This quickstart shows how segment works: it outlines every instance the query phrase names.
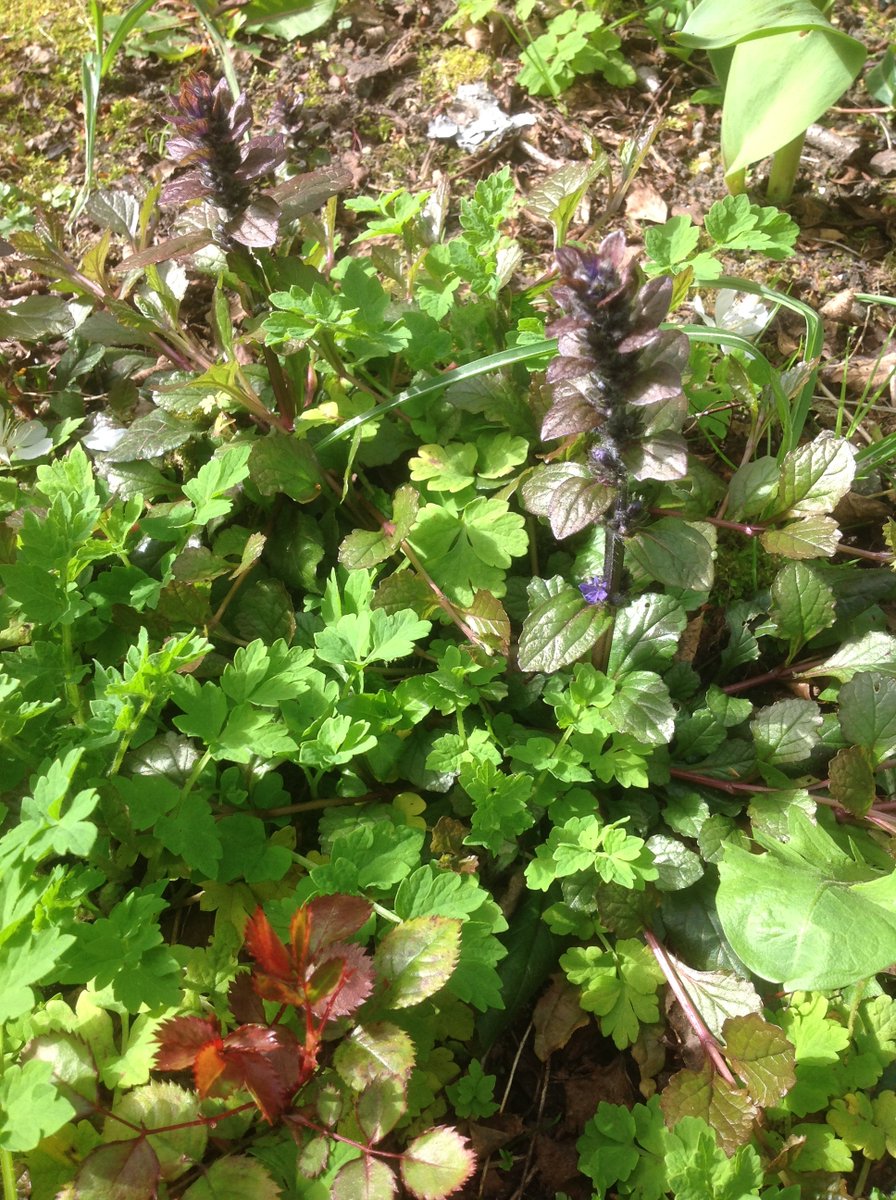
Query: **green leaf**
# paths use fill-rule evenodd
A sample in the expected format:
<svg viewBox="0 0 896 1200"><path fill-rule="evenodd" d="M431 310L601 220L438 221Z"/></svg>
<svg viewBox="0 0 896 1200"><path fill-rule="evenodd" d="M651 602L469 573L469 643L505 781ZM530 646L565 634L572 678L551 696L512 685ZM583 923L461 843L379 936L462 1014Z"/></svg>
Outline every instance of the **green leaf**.
<svg viewBox="0 0 896 1200"><path fill-rule="evenodd" d="M708 591L712 586L714 575L715 531L713 527L705 524L687 522L673 518L662 518L629 539L628 548L630 556L647 576L669 587L697 591Z"/></svg>
<svg viewBox="0 0 896 1200"><path fill-rule="evenodd" d="M717 1074L707 1059L698 1070L684 1069L673 1075L663 1090L660 1100L661 1107L668 1126L676 1131L681 1121L698 1119L711 1128L717 1137L722 1150L731 1154L749 1139L751 1128L760 1111L758 1104L746 1091ZM693 1192L687 1191L687 1195L703 1195L702 1191Z"/></svg>
<svg viewBox="0 0 896 1200"><path fill-rule="evenodd" d="M388 1007L401 1008L416 1004L434 994L447 982L454 970L459 953L461 924L458 920L441 917L421 917L412 919L390 930L378 945L374 959L377 975L384 983L383 1004Z"/></svg>
<svg viewBox="0 0 896 1200"><path fill-rule="evenodd" d="M826 431L817 436L814 441L789 452L782 461L777 510L791 517L830 513L849 490L856 471L855 450L849 442Z"/></svg>
<svg viewBox="0 0 896 1200"><path fill-rule="evenodd" d="M789 641L788 660L792 659L798 650L819 633L833 624L836 616L833 591L821 578L817 571L801 562L786 563L772 582L772 605L770 614L777 627L779 634Z"/></svg>
<svg viewBox="0 0 896 1200"><path fill-rule="evenodd" d="M669 1191L684 1200L754 1200L763 1181L762 1163L753 1146L741 1146L730 1159L716 1141L715 1135L704 1120L691 1116L683 1116L669 1133L666 1164Z"/></svg>
<svg viewBox="0 0 896 1200"><path fill-rule="evenodd" d="M321 492L321 475L312 450L306 441L277 432L273 432L265 438L254 441L251 446L251 456L249 460L249 474L252 481L262 495L268 497L285 494L299 503L308 503Z"/></svg>
<svg viewBox="0 0 896 1200"><path fill-rule="evenodd" d="M527 551L528 540L522 515L510 512L507 502L495 499L475 499L457 514L439 505L427 505L420 511L410 539L412 546L421 557L426 568L452 599L464 605L472 605L476 591L483 589L498 597L505 595L505 574L513 558L523 555Z"/></svg>
<svg viewBox="0 0 896 1200"><path fill-rule="evenodd" d="M627 604L617 612L613 633L613 638L607 670L611 677L616 678L637 670L659 670L671 661L677 651L679 639L687 624L687 613L675 597L654 593L645 593Z"/></svg>
<svg viewBox="0 0 896 1200"><path fill-rule="evenodd" d="M335 1176L330 1188L330 1200L389 1200L397 1194L397 1180L391 1167L371 1154L362 1154L361 1158L344 1165Z"/></svg>
<svg viewBox="0 0 896 1200"><path fill-rule="evenodd" d="M396 551L399 545L408 535L416 519L419 505L418 493L410 486L403 486L396 491L393 501L393 518L376 531L357 530L346 537L339 548L339 562L349 570L372 567L383 561Z"/></svg>
<svg viewBox="0 0 896 1200"><path fill-rule="evenodd" d="M664 981L664 977L651 951L639 941L632 939L619 939L612 952L604 952L597 947L573 948L560 957L560 964L570 981L582 987L581 1004L584 1010L598 1014L603 1034L612 1037L618 1049L623 1049L637 1041L641 1024L652 1024L659 1019L657 991Z"/></svg>
<svg viewBox="0 0 896 1200"><path fill-rule="evenodd" d="M338 1073L353 1090L361 1091L372 1082L386 1078L406 1079L414 1066L414 1046L407 1032L385 1021L355 1027L349 1036L340 1042L335 1052L333 1062Z"/></svg>
<svg viewBox="0 0 896 1200"><path fill-rule="evenodd" d="M251 1196L253 1200L277 1200L283 1193L262 1163L258 1159L240 1155L227 1155L213 1161L203 1169L203 1175L183 1193L183 1200L244 1200Z"/></svg>
<svg viewBox="0 0 896 1200"><path fill-rule="evenodd" d="M50 1137L75 1116L76 1109L57 1089L52 1080L53 1070L51 1063L34 1059L21 1064L7 1063L0 1081L0 1148L6 1151L23 1152L33 1149L43 1138Z"/></svg>
<svg viewBox="0 0 896 1200"><path fill-rule="evenodd" d="M456 1130L447 1128L434 1128L412 1140L401 1157L401 1174L403 1183L417 1200L441 1200L460 1188L471 1176L475 1168L476 1160L465 1139Z"/></svg>
<svg viewBox="0 0 896 1200"><path fill-rule="evenodd" d="M550 579L534 581L529 587L530 611L524 622L519 645L519 663L521 670L552 673L582 657L594 644L611 622L611 617L603 607L587 604L579 590L557 576Z"/></svg>
<svg viewBox="0 0 896 1200"><path fill-rule="evenodd" d="M779 701L759 711L750 723L759 756L764 761L780 766L796 765L808 759L818 742L823 718L819 707L814 701L792 699Z"/></svg>
<svg viewBox="0 0 896 1200"><path fill-rule="evenodd" d="M224 494L249 476L248 461L253 448L247 444L234 444L227 447L197 472L183 487L184 495L194 503L196 510L194 519L197 524L204 525L213 519L226 515L232 509L233 500Z"/></svg>
<svg viewBox="0 0 896 1200"><path fill-rule="evenodd" d="M760 535L760 542L767 553L797 560L819 557L830 557L835 553L840 542L840 530L834 518L822 515L812 515L791 522L777 529L768 529Z"/></svg>
<svg viewBox="0 0 896 1200"><path fill-rule="evenodd" d="M133 421L124 435L106 455L107 461L115 463L125 463L160 458L183 445L202 431L198 424L185 420L160 409L155 409Z"/></svg>
<svg viewBox="0 0 896 1200"><path fill-rule="evenodd" d="M607 716L620 733L628 734L647 746L668 745L674 735L675 711L665 685L657 674L647 671L626 674L617 685L616 692L607 710Z"/></svg>
<svg viewBox="0 0 896 1200"><path fill-rule="evenodd" d="M846 640L836 652L816 667L808 668L800 672L799 678L830 677L842 681L851 680L858 672L875 671L883 673L890 677L896 676L896 639L890 634L880 631L873 631L855 638Z"/></svg>
<svg viewBox="0 0 896 1200"><path fill-rule="evenodd" d="M656 887L661 891L676 891L688 887L703 876L703 866L698 856L678 839L659 833L649 838L646 843L657 871Z"/></svg>
<svg viewBox="0 0 896 1200"><path fill-rule="evenodd" d="M863 672L856 675L840 689L840 707L838 715L844 737L853 745L867 748L877 761L886 758L896 745L896 679L875 672Z"/></svg>
<svg viewBox="0 0 896 1200"><path fill-rule="evenodd" d="M874 767L875 757L865 746L848 746L838 752L829 763L828 772L831 798L851 813L860 817L866 815L876 798L876 777Z"/></svg>
<svg viewBox="0 0 896 1200"><path fill-rule="evenodd" d="M868 1159L875 1160L896 1155L896 1093L887 1089L873 1098L863 1093L851 1093L842 1099L835 1099L826 1117L828 1123L850 1149L861 1151Z"/></svg>
<svg viewBox="0 0 896 1200"><path fill-rule="evenodd" d="M830 836L797 811L790 812L788 843L761 838L769 853L757 856L730 844L719 868L718 910L726 936L743 962L760 977L784 984L787 991L799 988L826 990L847 985L869 977L896 961L896 872L884 876L845 855Z"/></svg>
<svg viewBox="0 0 896 1200"><path fill-rule="evenodd" d="M190 1124L199 1114L199 1100L195 1094L171 1082L153 1082L128 1093L117 1101L103 1125L103 1141L108 1144L130 1139L143 1139L142 1129L158 1128L161 1132L150 1132L145 1138L157 1158L163 1180L174 1180L202 1159L208 1142L208 1129L202 1124Z"/></svg>
<svg viewBox="0 0 896 1200"><path fill-rule="evenodd" d="M603 1196L617 1182L626 1185L619 1193L636 1195L641 1200L658 1200L667 1193L665 1166L666 1129L660 1109L658 1096L653 1096L646 1105L638 1104L631 1109L601 1101L593 1118L589 1121L576 1145L579 1156L579 1169L591 1179L599 1195Z"/></svg>
<svg viewBox="0 0 896 1200"><path fill-rule="evenodd" d="M421 446L417 455L409 460L410 477L413 481L425 483L430 492L460 492L474 483L477 448L469 443L450 443L445 446L427 445Z"/></svg>
<svg viewBox="0 0 896 1200"><path fill-rule="evenodd" d="M778 1027L764 1020L756 1011L745 1015L729 1017L722 1028L726 1056L738 1076L744 1081L751 1096L763 1107L773 1106L795 1083L795 1049Z"/></svg>
<svg viewBox="0 0 896 1200"><path fill-rule="evenodd" d="M708 1028L716 1038L723 1040L723 1026L729 1017L761 1012L762 1002L752 983L728 971L703 972L694 970L679 960L672 958L675 972Z"/></svg>

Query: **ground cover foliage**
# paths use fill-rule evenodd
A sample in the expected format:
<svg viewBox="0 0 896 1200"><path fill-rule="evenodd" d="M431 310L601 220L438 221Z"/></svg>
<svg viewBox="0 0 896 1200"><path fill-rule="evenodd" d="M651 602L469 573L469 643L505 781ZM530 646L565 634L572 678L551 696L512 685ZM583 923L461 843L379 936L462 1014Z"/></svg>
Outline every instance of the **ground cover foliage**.
<svg viewBox="0 0 896 1200"><path fill-rule="evenodd" d="M185 73L169 102L164 185L82 190L77 225L26 203L4 225L7 267L29 286L0 312L0 335L28 367L4 389L0 491L2 815L0 830L0 1166L4 1197L309 1199L470 1196L768 1198L890 1195L896 1142L896 880L892 792L896 726L891 429L873 423L877 391L819 409L822 325L813 308L762 279L799 251L799 227L786 212L743 194L719 196L700 224L679 213L628 245L612 200L598 232L579 229L578 208L597 179L623 190L644 170L645 143L568 166L522 196L508 165L490 164L449 202L441 189L356 193L338 161L291 174L288 138L259 125L234 73L234 48L245 33L305 36L336 7L253 5L233 24L201 6L222 70ZM586 71L623 87L633 73L606 13L567 7L524 44L519 85L554 98ZM146 3L110 27L93 7L98 39L83 85L98 88L127 38L177 38ZM597 1079L586 1112L550 1092L550 1072L571 1081L576 1056ZM518 233L523 203L549 228L556 250L533 263ZM801 328L789 358L758 334L780 312ZM654 39L685 25L685 5L642 14ZM493 6L462 4L455 21L484 20Z"/></svg>

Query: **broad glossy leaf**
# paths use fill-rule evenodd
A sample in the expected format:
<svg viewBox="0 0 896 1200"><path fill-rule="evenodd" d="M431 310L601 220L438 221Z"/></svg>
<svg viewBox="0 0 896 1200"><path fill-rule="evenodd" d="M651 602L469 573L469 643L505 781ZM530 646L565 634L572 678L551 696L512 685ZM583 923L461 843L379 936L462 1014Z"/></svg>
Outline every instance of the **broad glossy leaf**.
<svg viewBox="0 0 896 1200"><path fill-rule="evenodd" d="M708 591L712 586L714 575L715 532L712 527L701 523L691 523L672 518L662 518L630 538L627 551L648 576L670 587L698 591Z"/></svg>
<svg viewBox="0 0 896 1200"><path fill-rule="evenodd" d="M816 29L796 30L743 42L736 47L726 83L722 123L722 149L726 178L780 149L800 135L849 89L867 55L862 44L833 30Z"/></svg>
<svg viewBox="0 0 896 1200"><path fill-rule="evenodd" d="M734 9L727 0L703 0L693 10L680 34L675 37L682 45L709 50L733 45L749 38L766 37L770 33L790 29L833 28L812 0L744 0Z"/></svg>
<svg viewBox="0 0 896 1200"><path fill-rule="evenodd" d="M256 30L261 30L290 41L313 32L330 20L336 10L337 0L251 0L245 9L247 26Z"/></svg>
<svg viewBox="0 0 896 1200"><path fill-rule="evenodd" d="M501 602L489 592L481 590L475 594L472 606L463 611L464 620L476 636L480 645L490 651L507 656L510 647L511 627L509 618Z"/></svg>
<svg viewBox="0 0 896 1200"><path fill-rule="evenodd" d="M448 1128L434 1128L416 1138L408 1145L401 1160L401 1173L404 1184L417 1200L441 1200L460 1188L471 1177L476 1165L476 1159L467 1142L456 1130Z"/></svg>
<svg viewBox="0 0 896 1200"><path fill-rule="evenodd" d="M815 570L801 562L787 563L779 572L772 583L772 606L771 615L781 635L790 641L791 655L800 647L819 633L833 624L836 617L833 592Z"/></svg>
<svg viewBox="0 0 896 1200"><path fill-rule="evenodd" d="M373 1080L364 1086L356 1102L355 1111L358 1122L369 1142L376 1143L386 1136L407 1112L406 1082L394 1076L386 1076Z"/></svg>
<svg viewBox="0 0 896 1200"><path fill-rule="evenodd" d="M646 745L668 745L674 733L675 713L666 685L653 671L630 672L618 682L616 692L607 710L607 714L619 731L631 735Z"/></svg>
<svg viewBox="0 0 896 1200"><path fill-rule="evenodd" d="M828 835L797 810L790 812L788 843L761 838L769 853L757 855L729 845L721 866L717 904L725 935L743 962L760 977L784 984L786 989L826 990L845 987L889 967L896 959L896 872L884 875L846 856Z"/></svg>
<svg viewBox="0 0 896 1200"><path fill-rule="evenodd" d="M840 542L840 531L835 519L824 515L812 515L788 523L780 528L767 530L760 537L761 544L768 554L799 560L821 557L830 557L835 553Z"/></svg>
<svg viewBox="0 0 896 1200"><path fill-rule="evenodd" d="M106 457L110 463L127 462L161 457L184 444L200 431L200 426L159 409L155 409L134 421Z"/></svg>
<svg viewBox="0 0 896 1200"><path fill-rule="evenodd" d="M751 722L751 728L758 753L763 760L781 766L797 764L806 761L818 742L823 719L819 706L813 701L793 699L779 701L759 711Z"/></svg>

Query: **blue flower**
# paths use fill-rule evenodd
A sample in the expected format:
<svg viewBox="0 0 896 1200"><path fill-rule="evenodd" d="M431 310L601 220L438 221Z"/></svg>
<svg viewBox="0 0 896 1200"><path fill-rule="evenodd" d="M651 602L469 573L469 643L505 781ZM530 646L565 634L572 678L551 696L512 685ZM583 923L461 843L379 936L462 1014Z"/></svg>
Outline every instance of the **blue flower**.
<svg viewBox="0 0 896 1200"><path fill-rule="evenodd" d="M593 605L602 604L608 599L609 591L607 584L603 578L596 576L578 585L579 589L587 603Z"/></svg>

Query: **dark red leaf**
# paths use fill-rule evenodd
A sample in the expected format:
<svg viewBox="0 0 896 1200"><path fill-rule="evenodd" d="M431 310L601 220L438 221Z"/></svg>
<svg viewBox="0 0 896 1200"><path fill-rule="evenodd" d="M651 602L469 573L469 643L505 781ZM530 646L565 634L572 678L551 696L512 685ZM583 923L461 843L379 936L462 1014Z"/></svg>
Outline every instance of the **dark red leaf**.
<svg viewBox="0 0 896 1200"><path fill-rule="evenodd" d="M358 931L369 919L372 913L372 906L361 897L337 894L319 897L307 905L311 919L311 935L309 945L309 956L315 960L323 948L337 941L342 941Z"/></svg>
<svg viewBox="0 0 896 1200"><path fill-rule="evenodd" d="M249 1090L265 1118L273 1124L304 1079L302 1069L304 1058L301 1048L294 1034L284 1027L273 1027L248 1025L241 1027L226 1038L221 1056L227 1061L224 1076L227 1081Z"/></svg>
<svg viewBox="0 0 896 1200"><path fill-rule="evenodd" d="M260 998L253 988L252 976L247 972L241 972L232 981L228 990L228 1002L230 1011L235 1019L241 1023L250 1023L263 1024L265 1020L264 1009Z"/></svg>
<svg viewBox="0 0 896 1200"><path fill-rule="evenodd" d="M221 1035L220 1026L215 1018L177 1017L165 1021L156 1032L155 1037L159 1044L159 1048L156 1052L155 1065L158 1070L172 1071L181 1070L193 1067L197 1056L204 1047L220 1041Z"/></svg>

